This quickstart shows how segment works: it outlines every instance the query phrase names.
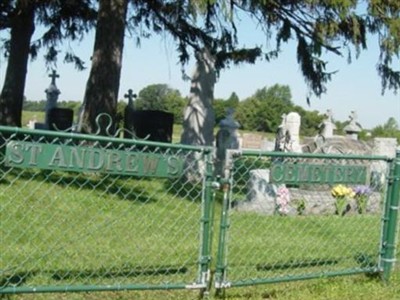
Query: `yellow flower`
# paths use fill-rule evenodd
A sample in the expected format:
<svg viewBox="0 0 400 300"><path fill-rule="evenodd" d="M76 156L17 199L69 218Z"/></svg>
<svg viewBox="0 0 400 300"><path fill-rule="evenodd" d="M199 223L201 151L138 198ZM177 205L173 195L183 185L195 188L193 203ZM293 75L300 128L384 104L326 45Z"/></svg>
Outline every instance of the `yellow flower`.
<svg viewBox="0 0 400 300"><path fill-rule="evenodd" d="M334 186L331 191L331 195L336 198L341 197L354 197L355 195L355 194L352 189L341 184Z"/></svg>

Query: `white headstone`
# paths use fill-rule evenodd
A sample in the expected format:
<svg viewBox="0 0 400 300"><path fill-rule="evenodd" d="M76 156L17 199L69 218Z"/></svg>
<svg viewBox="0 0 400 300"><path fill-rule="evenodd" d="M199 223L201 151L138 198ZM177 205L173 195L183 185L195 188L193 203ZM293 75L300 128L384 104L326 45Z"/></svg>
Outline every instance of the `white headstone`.
<svg viewBox="0 0 400 300"><path fill-rule="evenodd" d="M250 176L247 189L248 191L246 201L239 202L236 209L240 211L247 211L256 212L269 215L273 215L275 213L276 205L275 200L276 196L277 186L273 184L269 183L270 170L264 169L255 169L250 171Z"/></svg>
<svg viewBox="0 0 400 300"><path fill-rule="evenodd" d="M37 122L37 116L35 115L34 114L33 119L29 120L27 126L29 129L35 129L35 125Z"/></svg>
<svg viewBox="0 0 400 300"><path fill-rule="evenodd" d="M397 142L396 138L373 138L373 154L380 156L386 156L390 158L394 158L396 156L396 152ZM383 161L371 161L371 171L373 179L371 185L378 188L383 186L385 181L385 177L388 171L388 166L387 162Z"/></svg>
<svg viewBox="0 0 400 300"><path fill-rule="evenodd" d="M333 132L336 128L336 127L333 121L333 115L331 110L329 109L328 109L326 115L325 113L325 118L321 124L319 125L320 129L320 135L321 135L325 138L332 138L333 136Z"/></svg>
<svg viewBox="0 0 400 300"><path fill-rule="evenodd" d="M302 152L300 144L300 136L299 138L300 133L301 117L297 112L290 112L286 117L286 130L289 134L290 139L289 140L289 144L287 147L290 153L291 152Z"/></svg>
<svg viewBox="0 0 400 300"><path fill-rule="evenodd" d="M396 138L379 138L377 137L373 139L373 153L376 155L389 156L387 157L394 158L396 155L397 142Z"/></svg>

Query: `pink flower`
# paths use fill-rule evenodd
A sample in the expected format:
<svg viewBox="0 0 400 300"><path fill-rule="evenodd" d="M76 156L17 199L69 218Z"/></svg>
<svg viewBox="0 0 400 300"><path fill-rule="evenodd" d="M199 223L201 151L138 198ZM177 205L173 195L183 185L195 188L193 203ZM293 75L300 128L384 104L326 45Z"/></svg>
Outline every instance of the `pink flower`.
<svg viewBox="0 0 400 300"><path fill-rule="evenodd" d="M278 188L277 193L276 203L278 212L283 215L286 215L289 211L290 195L289 190L284 186L282 186Z"/></svg>

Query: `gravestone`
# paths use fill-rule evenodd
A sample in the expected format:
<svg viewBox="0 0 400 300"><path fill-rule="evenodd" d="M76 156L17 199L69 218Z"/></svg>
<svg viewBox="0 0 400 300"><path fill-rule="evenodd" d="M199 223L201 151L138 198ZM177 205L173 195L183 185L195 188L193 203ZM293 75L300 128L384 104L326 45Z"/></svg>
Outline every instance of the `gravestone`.
<svg viewBox="0 0 400 300"><path fill-rule="evenodd" d="M37 122L37 116L35 115L34 114L33 119L29 120L27 126L29 129L35 129L35 125Z"/></svg>
<svg viewBox="0 0 400 300"><path fill-rule="evenodd" d="M324 138L332 138L333 136L334 131L336 128L336 126L333 121L333 115L331 110L329 109L328 109L325 115L325 119L323 121L319 126L320 131L319 134Z"/></svg>
<svg viewBox="0 0 400 300"><path fill-rule="evenodd" d="M129 121L132 122L135 134L137 138L143 139L147 139L151 141L156 141L160 142L171 143L172 141L174 115L171 113L155 110L138 110L131 112L132 120Z"/></svg>
<svg viewBox="0 0 400 300"><path fill-rule="evenodd" d="M299 139L301 120L301 116L296 112L290 112L286 117L286 129L289 134L290 139L289 140L289 144L287 147L289 152L302 152L302 150L300 144L300 137Z"/></svg>
<svg viewBox="0 0 400 300"><path fill-rule="evenodd" d="M249 178L247 182L247 193L243 200L232 203L233 208L240 212L251 212L268 215L278 214L282 214L279 210L279 189L286 189L288 196L288 200L284 215L333 215L336 211L336 199L332 196L330 187L315 185L315 189L309 185L304 189L302 188L286 187L282 184L272 183L271 178L272 174L270 169L257 169L249 171ZM381 197L381 191L374 191L369 197L366 209L366 213L377 213L380 211ZM358 214L358 208L355 199L349 199L347 214ZM300 204L303 207L300 209Z"/></svg>
<svg viewBox="0 0 400 300"><path fill-rule="evenodd" d="M301 116L296 112L291 112L288 114L282 114L282 121L278 128L276 135L275 142L275 151L292 152L302 152L302 149L300 145L300 139L299 137L301 121Z"/></svg>
<svg viewBox="0 0 400 300"><path fill-rule="evenodd" d="M52 109L57 107L57 102L60 92L56 85L56 78L60 78L59 73L58 75L54 69L52 73L48 76L51 78L51 82L49 86L45 91L46 95L46 100L47 98L45 109L45 121L46 127L50 129L51 125L49 117L50 112Z"/></svg>
<svg viewBox="0 0 400 300"><path fill-rule="evenodd" d="M278 127L275 138L275 146L274 150L277 151L284 151L286 150L285 147L288 143L289 141L289 137L286 128L286 114L282 114L281 117L281 123Z"/></svg>
<svg viewBox="0 0 400 300"><path fill-rule="evenodd" d="M156 110L135 110L134 105L134 99L137 95L133 93L132 89L129 89L127 94L123 96L129 100L124 112L124 138L135 138L146 139L152 141L171 143L172 139L174 115L168 112Z"/></svg>
<svg viewBox="0 0 400 300"><path fill-rule="evenodd" d="M226 118L225 118L219 123L220 129L217 134L216 141L216 145L217 149L216 154L216 162L215 164L216 174L223 176L224 174L224 169L226 157L226 151L229 149L240 149L240 144L238 132L238 128L240 127L239 123L233 119L234 109L228 109Z"/></svg>
<svg viewBox="0 0 400 300"><path fill-rule="evenodd" d="M242 148L245 149L262 149L263 145L263 138L261 135L252 133L243 133L242 136Z"/></svg>
<svg viewBox="0 0 400 300"><path fill-rule="evenodd" d="M56 85L56 78L60 77L54 69L49 76L51 78L51 82L48 88L45 90L46 94L45 119L45 123L35 123L34 126L35 129L60 130L72 130L73 118L73 110L66 108L57 108L57 102L60 91Z"/></svg>
<svg viewBox="0 0 400 300"><path fill-rule="evenodd" d="M351 113L349 116L350 119L349 124L344 127L344 131L346 132L348 138L355 140L358 140L358 135L362 130L362 129L361 125L357 122L357 118L358 118L357 114L355 111L351 111Z"/></svg>
<svg viewBox="0 0 400 300"><path fill-rule="evenodd" d="M247 183L247 192L245 201L242 201L234 204L234 208L239 211L244 212L257 212L262 214L271 215L275 213L276 208L275 197L276 199L277 186L270 183L270 171L266 169L256 169L249 172L249 179Z"/></svg>
<svg viewBox="0 0 400 300"><path fill-rule="evenodd" d="M381 138L377 137L373 139L373 153L376 155L380 155L387 156L391 158L395 158L396 154L397 142L396 138Z"/></svg>
<svg viewBox="0 0 400 300"><path fill-rule="evenodd" d="M133 125L133 121L134 105L134 100L137 96L137 95L133 93L132 89L129 89L127 94L123 96L128 99L128 103L124 111L124 138L130 138L135 137L135 133Z"/></svg>
<svg viewBox="0 0 400 300"><path fill-rule="evenodd" d="M72 130L73 120L73 111L72 109L64 108L59 108L55 107L51 109L50 109L48 113L48 129L51 130L55 130L70 131Z"/></svg>
<svg viewBox="0 0 400 300"><path fill-rule="evenodd" d="M372 151L374 155L385 156L391 158L395 158L396 154L397 142L396 138L374 138L373 141ZM371 161L372 184L376 190L378 190L383 187L385 180L385 176L388 170L388 166L386 162L382 161Z"/></svg>

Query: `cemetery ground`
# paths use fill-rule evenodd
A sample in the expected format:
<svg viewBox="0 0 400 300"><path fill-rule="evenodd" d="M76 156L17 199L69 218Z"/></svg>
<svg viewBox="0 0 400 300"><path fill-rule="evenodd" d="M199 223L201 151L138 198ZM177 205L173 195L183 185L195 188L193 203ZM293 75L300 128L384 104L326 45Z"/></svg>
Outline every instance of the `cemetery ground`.
<svg viewBox="0 0 400 300"><path fill-rule="evenodd" d="M196 236L188 238L182 229L188 226L186 215L193 209L192 205L181 205L182 201L193 203L194 199L177 198L172 200L167 200L168 194L162 192L167 180L144 180L129 179L124 182L125 189L131 183L138 189L157 191L148 203L117 198L112 191L103 191L100 186L97 194L80 188L78 183L74 190L74 197L69 199L67 205L61 197L49 204L45 199L56 198L65 186L66 182L42 182L39 186L30 180L19 178L15 185L25 191L35 191L28 196L17 192L11 206L6 209L14 215L11 219L2 216L3 228L13 228L13 236L2 234L1 246L16 243L12 240L17 237L24 246L15 248L12 253L7 252L10 257L1 257L5 260L14 260L15 265L31 265L30 270L59 269L59 278L47 277L45 272L37 276L33 273L27 279L27 284L33 284L37 281L48 284L59 284L63 279L75 276L76 284L85 282L84 273L106 272L99 282L107 283L107 272L115 272L114 276L125 276L124 272L142 258L136 252L129 250L140 244L147 244L146 258L163 266L163 253L168 255L169 261L194 254L198 252L198 244ZM228 289L221 298L226 299L394 299L400 299L400 266L396 266L389 284L385 284L377 278L364 275L320 279ZM379 216L369 215L356 216L357 220L335 216L296 216L290 217L245 214L236 216L234 222L236 227L241 227L248 223L250 219L259 224L258 228L245 235L232 251L248 255L249 260L257 260L261 257L281 262L285 258L265 247L265 241L270 240L272 249L277 244L288 249L284 256L297 255L305 238L311 238L317 245L324 237L311 232L285 239L277 239L280 230L294 228L301 222L315 225L326 226L326 231L333 231L338 235L350 235L354 228L372 223L379 224ZM27 294L3 296L4 299L198 299L199 291L169 290L167 291L139 291L51 294ZM71 263L61 260L53 259L50 266L44 256L49 255L57 257L57 253L48 253L47 246L59 243L60 236L69 243L60 243L63 253L71 253ZM134 220L138 220L136 226L131 226L129 233L124 226L113 226L112 231L87 223L88 218L112 225L113 221L118 219L118 224L130 223ZM375 249L375 245L371 245L371 237L375 242L374 234L368 233L362 241L366 249ZM274 219L282 224L275 232L272 226L267 233L263 224ZM217 194L214 218L217 227L221 204L221 195ZM123 282L134 282L147 274L123 278ZM26 253L38 253L37 260L25 261ZM329 247L320 248L322 258L331 254ZM20 210L31 202L37 202L34 210ZM121 270L105 270L108 263L113 266L120 264ZM67 227L54 216L70 219ZM154 219L145 226L140 220L144 217ZM38 200L35 196L51 193L50 197ZM41 220L50 220L54 218L53 222L43 227ZM82 239L82 232L90 232L90 239ZM150 242L155 235L160 242L155 245ZM213 247L216 248L218 235L214 234ZM181 274L171 275L171 280L178 279ZM176 230L160 232L163 227ZM210 298L217 298L212 288ZM200 211L200 203L195 203L195 207ZM351 241L347 241L342 247L348 247ZM158 249L159 245L166 245L166 249ZM184 266L196 270L196 265ZM85 259L81 259L80 252L84 252ZM115 182L116 190L121 182ZM0 184L6 184L7 177ZM162 219L157 216L169 216ZM75 270L79 265L82 270ZM250 263L246 267L254 266Z"/></svg>

